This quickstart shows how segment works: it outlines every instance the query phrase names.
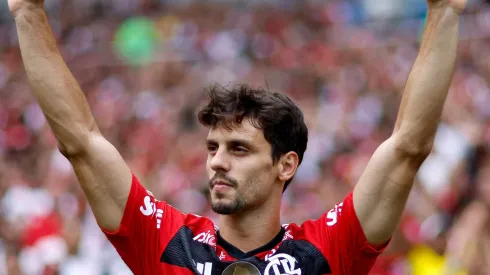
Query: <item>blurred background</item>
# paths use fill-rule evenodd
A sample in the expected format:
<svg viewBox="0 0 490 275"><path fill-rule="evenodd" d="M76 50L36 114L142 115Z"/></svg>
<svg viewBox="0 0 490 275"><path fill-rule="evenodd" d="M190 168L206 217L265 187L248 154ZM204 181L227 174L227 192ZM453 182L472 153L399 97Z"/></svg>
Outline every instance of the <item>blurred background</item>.
<svg viewBox="0 0 490 275"><path fill-rule="evenodd" d="M204 141L207 131L196 120L196 110L203 100L202 88L217 83L224 85L247 83L286 93L294 99L304 111L310 132L310 140L304 161L283 199L282 223L288 223L317 218L345 196L354 186L373 152L392 132L405 82L417 53L426 11L425 0L213 0L80 0L62 1L46 0L46 7L63 56L85 92L104 135L116 146L140 180L159 200L165 200L182 211L217 218L208 206L207 179L204 168L206 153ZM370 274L490 274L490 236L489 232L490 186L490 159L488 152L490 137L490 1L474 0L462 17L458 62L433 152L420 170L404 216L388 249L380 257ZM28 86L17 42L16 31L5 0L0 5L0 274L67 275L90 274L131 274L97 226L67 160L58 152L55 140Z"/></svg>

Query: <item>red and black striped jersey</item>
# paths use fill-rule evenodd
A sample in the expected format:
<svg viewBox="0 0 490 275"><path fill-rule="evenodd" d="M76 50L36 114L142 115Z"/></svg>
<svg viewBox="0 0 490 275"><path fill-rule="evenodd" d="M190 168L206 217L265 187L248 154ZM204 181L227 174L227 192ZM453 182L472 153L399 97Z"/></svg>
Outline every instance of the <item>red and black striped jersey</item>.
<svg viewBox="0 0 490 275"><path fill-rule="evenodd" d="M195 215L182 213L165 202L156 200L140 183L137 178L133 176L132 186L120 227L116 232L104 232L119 254L134 274L154 274L185 275L189 274L216 275L226 274L234 275L245 274L278 275L353 274L358 275L367 274L384 248L376 249L368 244L354 210L352 192L339 204L316 220L309 220L300 225L294 224L283 225L279 234L267 244L250 252L244 253L220 237L219 230L210 219Z"/></svg>

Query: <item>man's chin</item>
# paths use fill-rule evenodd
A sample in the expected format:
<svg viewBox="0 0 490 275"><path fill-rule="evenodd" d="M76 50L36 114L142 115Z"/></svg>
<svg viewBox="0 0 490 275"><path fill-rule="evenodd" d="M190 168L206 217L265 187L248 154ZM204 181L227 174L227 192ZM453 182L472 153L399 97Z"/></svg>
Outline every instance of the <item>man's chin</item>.
<svg viewBox="0 0 490 275"><path fill-rule="evenodd" d="M241 207L240 204L234 201L232 202L226 202L221 201L217 202L213 202L211 205L212 210L216 213L222 215L229 215L234 214L240 211Z"/></svg>

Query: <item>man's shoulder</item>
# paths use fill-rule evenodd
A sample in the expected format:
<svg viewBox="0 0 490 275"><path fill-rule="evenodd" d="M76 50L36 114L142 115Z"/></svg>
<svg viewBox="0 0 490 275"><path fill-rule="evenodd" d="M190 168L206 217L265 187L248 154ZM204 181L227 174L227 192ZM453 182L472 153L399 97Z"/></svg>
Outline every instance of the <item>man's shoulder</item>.
<svg viewBox="0 0 490 275"><path fill-rule="evenodd" d="M310 241L311 237L316 235L312 233L317 229L307 224L312 221L305 221L304 223L300 224L293 223L285 224L282 225L285 231L283 239L283 241L292 240L301 240Z"/></svg>
<svg viewBox="0 0 490 275"><path fill-rule="evenodd" d="M218 228L215 224L210 218L203 216L202 216L195 214L190 213L188 214L183 214L184 216L184 226L185 226L192 229L203 229L216 231L219 229Z"/></svg>

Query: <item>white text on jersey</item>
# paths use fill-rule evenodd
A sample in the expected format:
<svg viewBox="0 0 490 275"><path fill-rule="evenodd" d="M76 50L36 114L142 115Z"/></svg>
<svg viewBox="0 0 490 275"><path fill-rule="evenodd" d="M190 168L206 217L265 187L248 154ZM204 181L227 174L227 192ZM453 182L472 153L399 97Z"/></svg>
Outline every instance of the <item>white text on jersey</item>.
<svg viewBox="0 0 490 275"><path fill-rule="evenodd" d="M193 239L193 240L206 244L213 246L216 246L215 236L209 231L198 234Z"/></svg>
<svg viewBox="0 0 490 275"><path fill-rule="evenodd" d="M156 225L157 229L160 229L161 225L161 221L163 217L163 210L161 209L156 209L156 205L155 203L151 201L151 197L149 196L145 196L143 203L144 203L144 208L142 205L140 208L141 213L146 216L150 216L156 213Z"/></svg>
<svg viewBox="0 0 490 275"><path fill-rule="evenodd" d="M328 226L332 226L336 224L337 222L338 216L342 211L342 209L343 203L341 203L337 205L327 213L327 222L326 222Z"/></svg>
<svg viewBox="0 0 490 275"><path fill-rule="evenodd" d="M210 262L206 262L205 264L199 263L197 263L197 269L199 273L199 274L204 275L211 275L212 273L212 263Z"/></svg>

